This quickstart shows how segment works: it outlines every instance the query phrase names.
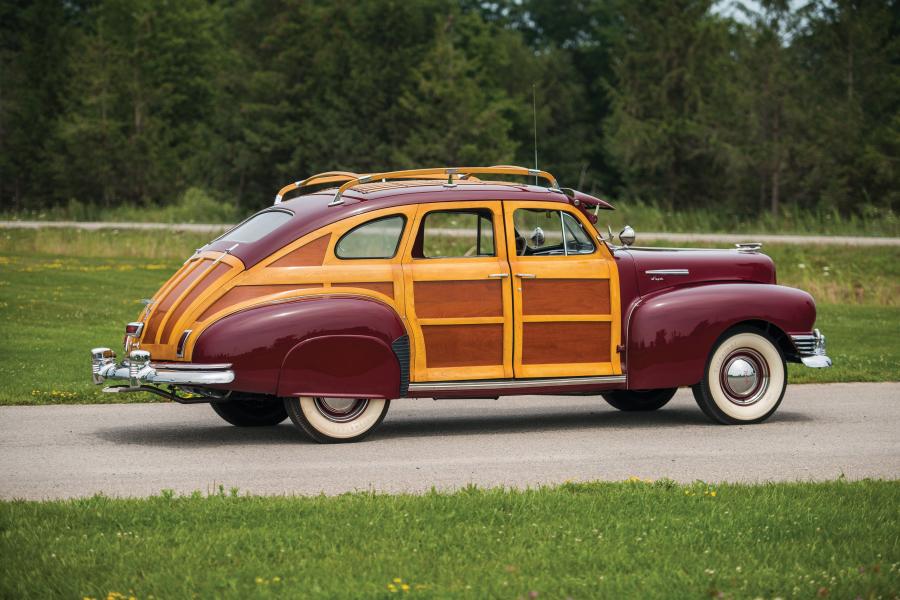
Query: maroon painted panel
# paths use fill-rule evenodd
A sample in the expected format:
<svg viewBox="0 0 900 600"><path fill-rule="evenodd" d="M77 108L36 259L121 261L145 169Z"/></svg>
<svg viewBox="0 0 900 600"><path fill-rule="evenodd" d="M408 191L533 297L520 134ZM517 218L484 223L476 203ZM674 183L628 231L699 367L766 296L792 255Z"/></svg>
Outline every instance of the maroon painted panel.
<svg viewBox="0 0 900 600"><path fill-rule="evenodd" d="M274 304L244 310L221 319L202 332L194 348L191 360L198 363L232 363L236 380L223 388L249 392L276 394L282 364L292 349L305 340L327 336L360 336L377 339L388 346L396 339L406 333L400 319L390 307L375 300L351 296L331 295ZM321 360L331 364L347 364L348 360L341 349L335 353L322 355ZM399 374L396 379L378 383L379 389L390 387L399 391ZM373 376L389 378L392 376L379 369Z"/></svg>
<svg viewBox="0 0 900 600"><path fill-rule="evenodd" d="M613 254L618 271L620 292L620 312L622 323L621 333L623 347L626 343L628 335L626 324L629 319L630 314L640 297L637 282L633 256L629 252L616 250ZM627 373L628 369L627 360L627 353L623 351L620 355L623 373Z"/></svg>
<svg viewBox="0 0 900 600"><path fill-rule="evenodd" d="M688 285L700 282L744 281L775 284L775 271L773 261L764 254L740 252L733 250L650 250L630 249L625 252L632 255L634 261L638 286L641 294L645 295L666 288ZM647 274L646 270L689 269L689 275L657 275Z"/></svg>
<svg viewBox="0 0 900 600"><path fill-rule="evenodd" d="M649 389L693 385L700 380L712 345L727 329L741 322L752 320L765 321L787 333L812 331L816 314L813 298L809 294L797 289L767 284L739 283L735 284L714 284L677 288L648 296L635 308L628 329L627 350L628 372L628 388L633 389Z"/></svg>
<svg viewBox="0 0 900 600"><path fill-rule="evenodd" d="M277 390L278 397L299 396L320 396L366 398L397 398L399 394L400 370L399 364L389 344L375 337L354 335L330 335L306 340L292 349L283 363Z"/></svg>

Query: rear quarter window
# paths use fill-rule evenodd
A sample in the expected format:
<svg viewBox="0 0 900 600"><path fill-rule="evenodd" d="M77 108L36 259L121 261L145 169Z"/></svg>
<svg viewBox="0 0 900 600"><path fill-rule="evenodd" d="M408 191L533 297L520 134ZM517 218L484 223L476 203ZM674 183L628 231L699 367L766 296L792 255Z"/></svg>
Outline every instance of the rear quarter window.
<svg viewBox="0 0 900 600"><path fill-rule="evenodd" d="M343 235L335 246L335 255L341 259L392 259L396 254L406 221L404 215L392 215L364 223L352 229Z"/></svg>

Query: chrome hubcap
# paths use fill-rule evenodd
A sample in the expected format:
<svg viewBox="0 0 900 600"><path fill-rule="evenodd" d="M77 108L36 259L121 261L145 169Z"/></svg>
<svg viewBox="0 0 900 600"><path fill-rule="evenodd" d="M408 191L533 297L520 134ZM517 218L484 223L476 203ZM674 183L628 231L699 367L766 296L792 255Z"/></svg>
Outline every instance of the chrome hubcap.
<svg viewBox="0 0 900 600"><path fill-rule="evenodd" d="M335 422L346 422L351 421L358 417L366 408L368 404L368 399L341 398L327 397L315 397L315 405L320 414L329 420Z"/></svg>
<svg viewBox="0 0 900 600"><path fill-rule="evenodd" d="M720 376L720 382L723 390L730 401L736 405L747 406L755 403L763 397L768 388L769 376L768 368L765 360L757 351L747 348L742 348L731 353L724 361Z"/></svg>

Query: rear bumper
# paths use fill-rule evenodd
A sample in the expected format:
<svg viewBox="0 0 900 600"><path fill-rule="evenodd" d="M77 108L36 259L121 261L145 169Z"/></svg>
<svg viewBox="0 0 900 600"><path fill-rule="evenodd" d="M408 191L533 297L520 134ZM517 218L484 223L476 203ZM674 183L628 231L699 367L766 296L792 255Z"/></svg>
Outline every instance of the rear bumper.
<svg viewBox="0 0 900 600"><path fill-rule="evenodd" d="M832 366L832 360L826 355L825 336L816 328L812 334L799 334L790 336L801 362L806 366L812 368L826 368Z"/></svg>
<svg viewBox="0 0 900 600"><path fill-rule="evenodd" d="M135 388L145 384L161 384L195 386L221 385L233 382L235 377L230 364L207 364L150 362L150 352L139 350L131 352L130 358L117 364L115 360L115 353L108 348L95 348L91 350L92 358L92 382L99 385L108 380L119 380L129 382L130 386Z"/></svg>

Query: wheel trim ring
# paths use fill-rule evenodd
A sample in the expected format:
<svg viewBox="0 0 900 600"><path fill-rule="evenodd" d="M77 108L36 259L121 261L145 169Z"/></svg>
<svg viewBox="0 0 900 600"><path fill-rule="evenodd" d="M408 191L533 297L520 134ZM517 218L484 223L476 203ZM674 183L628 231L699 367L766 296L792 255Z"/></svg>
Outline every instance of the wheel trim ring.
<svg viewBox="0 0 900 600"><path fill-rule="evenodd" d="M339 409L329 404L328 399L323 397L314 397L314 404L317 411L325 418L330 421L337 423L344 423L352 421L359 417L366 409L369 403L369 399L355 399L355 401L348 409L344 410ZM342 398L340 400L347 400Z"/></svg>
<svg viewBox="0 0 900 600"><path fill-rule="evenodd" d="M749 406L758 402L767 392L769 385L769 374L768 363L760 353L750 348L740 348L728 354L722 363L719 374L719 383L723 393L730 402L739 406ZM750 390L742 393L736 392L729 383L728 374L729 369L737 360L743 360L750 364L756 375L756 382Z"/></svg>

